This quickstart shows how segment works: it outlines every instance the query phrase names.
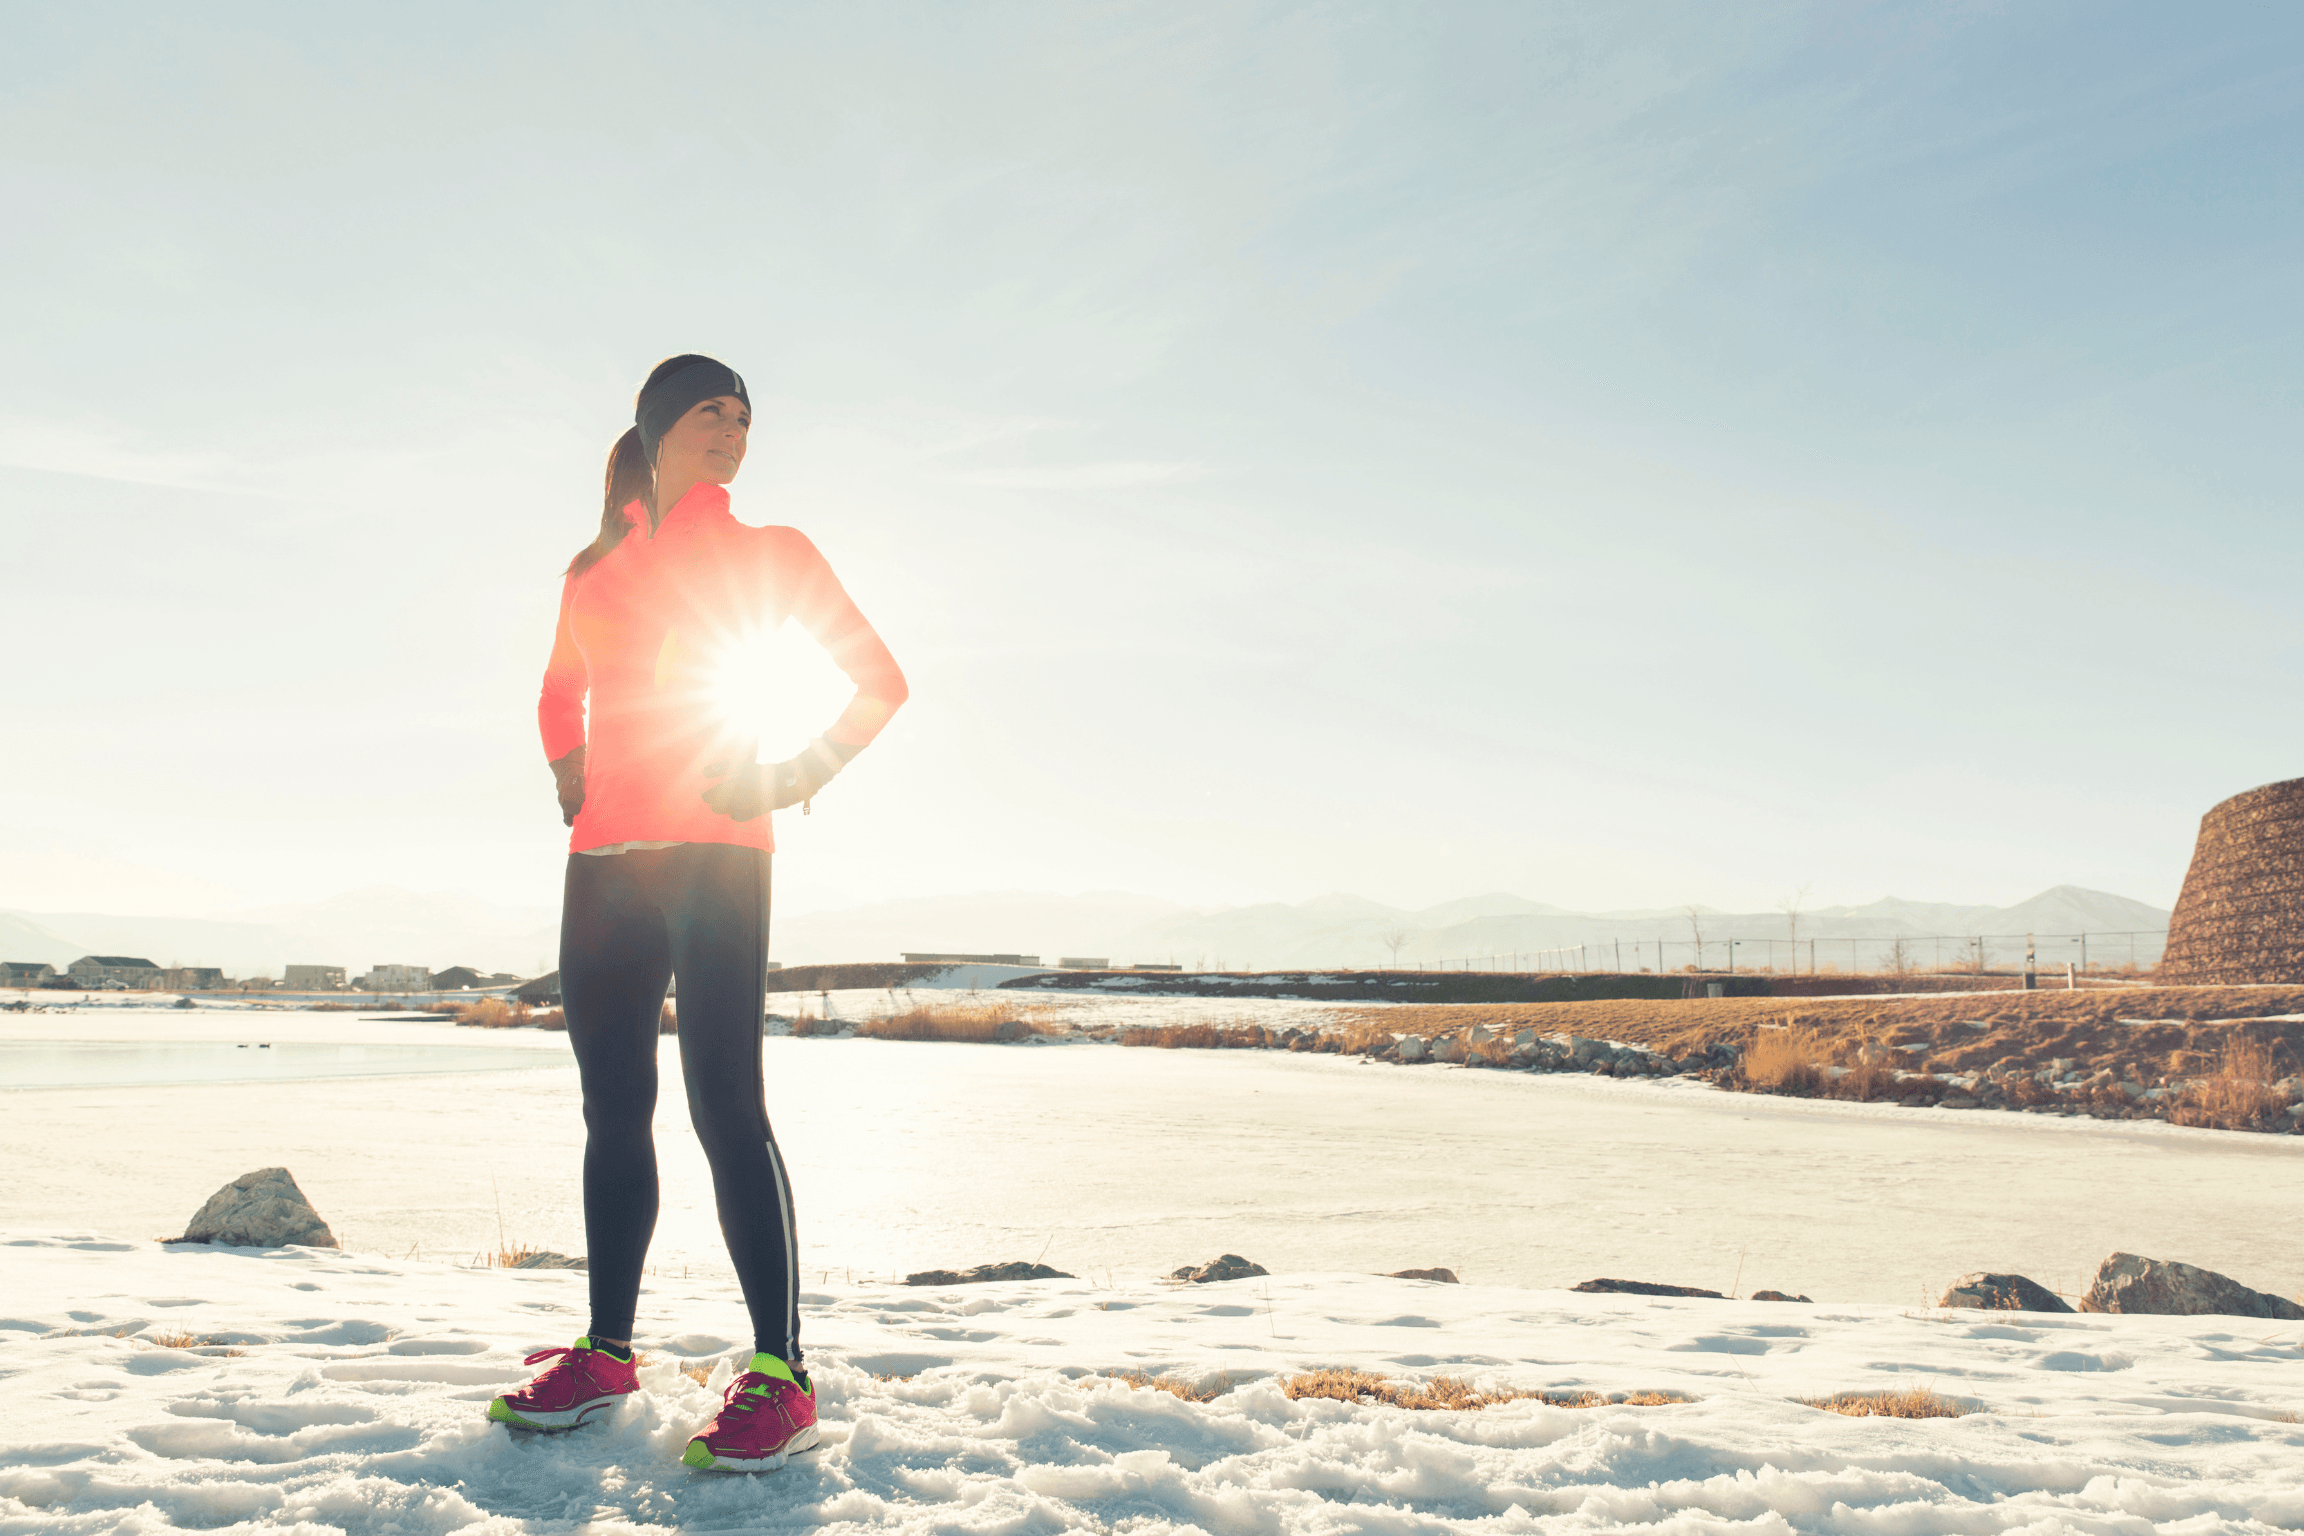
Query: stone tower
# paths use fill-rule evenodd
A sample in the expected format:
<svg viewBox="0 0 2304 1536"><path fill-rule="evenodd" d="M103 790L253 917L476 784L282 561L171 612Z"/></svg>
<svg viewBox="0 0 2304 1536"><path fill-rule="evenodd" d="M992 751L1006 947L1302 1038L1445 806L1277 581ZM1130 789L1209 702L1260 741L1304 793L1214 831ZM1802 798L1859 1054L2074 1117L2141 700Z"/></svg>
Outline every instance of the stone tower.
<svg viewBox="0 0 2304 1536"><path fill-rule="evenodd" d="M2196 850L2174 912L2159 978L2185 984L2304 983L2304 778L2267 785L2239 794L2212 808L2202 819Z"/></svg>

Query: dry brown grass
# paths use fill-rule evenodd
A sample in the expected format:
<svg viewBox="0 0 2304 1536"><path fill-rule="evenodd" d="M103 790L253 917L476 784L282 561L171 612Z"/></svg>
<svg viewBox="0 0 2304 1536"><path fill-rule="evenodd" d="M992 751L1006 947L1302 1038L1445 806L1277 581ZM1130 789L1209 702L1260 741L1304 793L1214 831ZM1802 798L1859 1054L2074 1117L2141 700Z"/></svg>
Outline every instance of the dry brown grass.
<svg viewBox="0 0 2304 1536"><path fill-rule="evenodd" d="M1231 1026L1195 1024L1175 1026L1149 1026L1124 1030L1119 1037L1123 1046L1175 1049L1191 1048L1208 1049L1250 1049L1275 1048L1282 1044L1279 1033L1259 1025Z"/></svg>
<svg viewBox="0 0 2304 1536"><path fill-rule="evenodd" d="M1111 1378L1135 1389L1145 1389L1166 1392L1186 1401L1204 1403L1232 1390L1233 1382L1229 1374L1220 1377L1215 1385L1205 1387L1168 1375L1152 1375L1139 1371L1113 1373Z"/></svg>
<svg viewBox="0 0 2304 1536"><path fill-rule="evenodd" d="M694 1361L680 1367L680 1374L690 1379L700 1386L707 1386L714 1366L714 1362L704 1361Z"/></svg>
<svg viewBox="0 0 2304 1536"><path fill-rule="evenodd" d="M1799 1399L1803 1404L1830 1412L1851 1416L1882 1416L1902 1418L1954 1418L1964 1416L1973 1410L1964 1405L1942 1396L1929 1387L1913 1386L1865 1393L1843 1393L1823 1398Z"/></svg>
<svg viewBox="0 0 2304 1536"><path fill-rule="evenodd" d="M490 997L468 1005L440 1005L453 1012L457 1023L462 1026L485 1028L519 1028L534 1027L534 1011L525 1003Z"/></svg>
<svg viewBox="0 0 2304 1536"><path fill-rule="evenodd" d="M2285 1074L2284 1053L2262 1038L2240 1034L2227 1041L2216 1071L2186 1086L2169 1117L2178 1124L2224 1128L2251 1128L2276 1116L2284 1119L2289 1102L2286 1093L2271 1085Z"/></svg>
<svg viewBox="0 0 2304 1536"><path fill-rule="evenodd" d="M1568 1392L1508 1389L1483 1393L1461 1378L1435 1377L1421 1383L1395 1384L1381 1374L1341 1368L1329 1368L1285 1377L1280 1386L1289 1399L1320 1398L1417 1410L1454 1411L1474 1410L1514 1401L1537 1400L1556 1407L1656 1406L1693 1401L1682 1395L1652 1390L1612 1396L1592 1391Z"/></svg>
<svg viewBox="0 0 2304 1536"><path fill-rule="evenodd" d="M1816 1095L1825 1080L1822 1065L1829 1057L1829 1048L1820 1041L1813 1030L1788 1027L1760 1030L1742 1055L1740 1066L1745 1085L1757 1090L1804 1095Z"/></svg>
<svg viewBox="0 0 2304 1536"><path fill-rule="evenodd" d="M942 1041L968 1043L1000 1043L1020 1039L1034 1033L1054 1032L1052 1027L1034 1024L1030 1011L1008 999L917 1002L897 1012L857 1024L856 1033L863 1038L905 1041Z"/></svg>
<svg viewBox="0 0 2304 1536"><path fill-rule="evenodd" d="M212 1349L227 1357L242 1357L242 1349L230 1346L227 1340L217 1337L200 1335L180 1326L152 1334L148 1341L157 1347L180 1350L199 1348Z"/></svg>

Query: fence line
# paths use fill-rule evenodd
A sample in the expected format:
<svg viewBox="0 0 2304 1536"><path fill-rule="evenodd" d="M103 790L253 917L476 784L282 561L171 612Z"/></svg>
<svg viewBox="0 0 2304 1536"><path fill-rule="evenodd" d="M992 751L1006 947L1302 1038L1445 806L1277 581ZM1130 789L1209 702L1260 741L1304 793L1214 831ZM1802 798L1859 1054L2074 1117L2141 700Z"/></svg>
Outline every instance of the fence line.
<svg viewBox="0 0 2304 1536"><path fill-rule="evenodd" d="M2166 942L2166 930L2090 931L2070 934L1940 935L1686 939L1611 939L1550 948L1417 963L1417 970L1473 970L1517 974L1713 972L1733 974L1740 970L1781 974L1942 972L2032 968L2060 972L2068 965L2082 973L2145 969L2157 965Z"/></svg>

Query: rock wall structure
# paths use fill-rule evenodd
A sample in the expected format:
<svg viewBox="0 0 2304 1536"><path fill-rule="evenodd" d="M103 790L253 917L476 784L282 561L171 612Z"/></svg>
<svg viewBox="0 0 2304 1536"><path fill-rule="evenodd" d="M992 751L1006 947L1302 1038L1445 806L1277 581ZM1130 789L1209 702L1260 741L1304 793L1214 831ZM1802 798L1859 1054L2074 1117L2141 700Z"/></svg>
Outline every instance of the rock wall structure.
<svg viewBox="0 0 2304 1536"><path fill-rule="evenodd" d="M2183 984L2274 984L2304 982L2304 778L2266 785L2233 797L2211 809L2202 819L2196 850L2170 924L2168 943L2158 973L2167 982Z"/></svg>

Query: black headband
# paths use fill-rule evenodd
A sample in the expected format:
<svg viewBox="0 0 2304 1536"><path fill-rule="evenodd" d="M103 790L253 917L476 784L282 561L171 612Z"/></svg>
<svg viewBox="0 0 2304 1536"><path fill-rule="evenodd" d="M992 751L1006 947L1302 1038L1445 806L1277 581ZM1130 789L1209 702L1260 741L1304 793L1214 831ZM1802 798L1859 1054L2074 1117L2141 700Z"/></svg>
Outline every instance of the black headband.
<svg viewBox="0 0 2304 1536"><path fill-rule="evenodd" d="M750 408L749 396L741 376L719 361L698 355L688 364L644 386L635 404L635 420L646 456L653 465L660 436L699 402L724 396L734 396Z"/></svg>

